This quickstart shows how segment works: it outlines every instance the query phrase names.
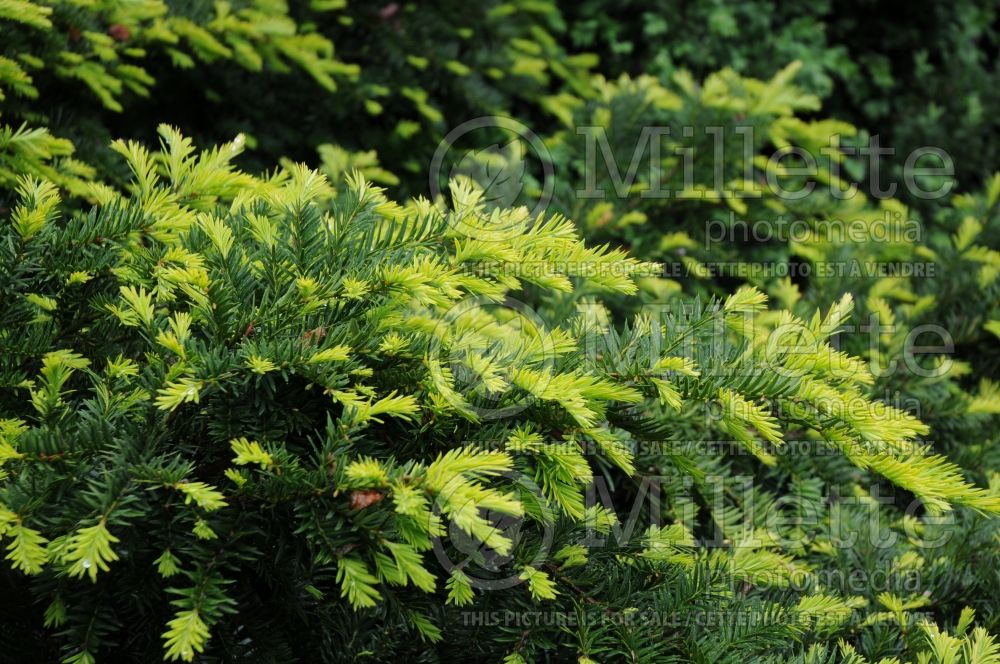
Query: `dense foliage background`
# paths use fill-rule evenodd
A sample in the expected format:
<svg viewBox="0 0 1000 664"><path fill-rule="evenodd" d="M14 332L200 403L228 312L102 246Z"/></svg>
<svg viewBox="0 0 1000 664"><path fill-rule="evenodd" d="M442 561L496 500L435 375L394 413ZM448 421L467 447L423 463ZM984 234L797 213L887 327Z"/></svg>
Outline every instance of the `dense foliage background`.
<svg viewBox="0 0 1000 664"><path fill-rule="evenodd" d="M0 661L417 661L1000 662L1000 444L1000 123L999 14L995 2L550 1L464 2L0 0L0 537ZM951 168L915 172L905 159L927 145L946 155ZM772 157L789 148L816 157L805 171ZM481 116L505 119L455 140L453 130ZM873 140L896 151L874 167L863 151ZM442 145L461 157L435 169Z"/></svg>

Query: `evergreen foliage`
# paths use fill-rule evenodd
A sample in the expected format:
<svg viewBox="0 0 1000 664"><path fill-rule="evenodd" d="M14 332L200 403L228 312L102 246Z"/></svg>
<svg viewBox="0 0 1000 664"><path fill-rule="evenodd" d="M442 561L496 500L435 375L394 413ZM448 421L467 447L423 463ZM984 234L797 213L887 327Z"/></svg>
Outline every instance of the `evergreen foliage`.
<svg viewBox="0 0 1000 664"><path fill-rule="evenodd" d="M683 8L631 2L529 0L417 3L0 0L0 661L442 661L1000 663L1000 420L1000 191L992 94L995 9L970 1L914 13L884 44L857 31L865 3L702 2ZM879 132L903 149L937 142L955 155L962 192L934 200L842 193L866 175L866 163L848 152ZM534 214L546 174L523 164L517 142L496 151L502 132L480 136L440 196L428 199L428 162L451 128L480 115L510 116L536 132L557 175L547 207ZM813 154L813 169L771 159L779 150ZM925 190L951 182L936 174L916 181ZM944 44L957 56L937 63L933 51ZM748 231L762 219L767 237Z"/></svg>
<svg viewBox="0 0 1000 664"><path fill-rule="evenodd" d="M85 661L109 649L145 660L162 647L166 658L190 661L207 648L230 657L306 656L317 645L299 634L333 635L360 621L385 621L404 630L376 646L383 652L438 641L457 618L449 604L487 609L498 597L475 591L461 565L444 574L430 563L431 552L450 554L455 537L472 539L510 565L526 585L503 592L525 601L553 601L568 613L594 595L595 569L640 593L595 600L624 612L648 591L650 606L664 608L662 574L713 587L741 581L761 588L749 595L712 590L710 603L754 602L767 626L748 652L807 643L770 592L787 586L802 564L766 543L774 536L726 513L715 515L745 546L695 553L690 518L617 538L598 550L578 546L588 531L611 533L618 516L585 496L595 476L637 491L636 449L667 440L677 414L715 405L721 416L699 439L731 437L765 465L774 465L788 427L809 431L860 469L881 474L937 512L962 504L984 514L1000 513L1000 497L967 482L955 465L914 445L927 427L902 411L864 397L872 378L860 360L835 351L826 343L851 313L849 296L807 322L786 313L765 316L766 296L749 286L715 304L660 322L642 314L618 333L603 327L599 295L635 293L634 276L648 267L614 250L585 248L562 217L530 219L524 209L489 212L471 182L456 181L448 211L419 200L401 207L360 179L334 200L324 177L298 166L259 180L231 168L240 142L196 154L190 141L164 126L162 149L153 155L137 144L116 143L135 176L129 195L111 195L92 211L61 218L54 187L24 176L5 239L3 358L5 479L2 495L10 597L30 597L46 616L5 615L5 621L32 632L47 624L69 660ZM587 635L581 654L613 649L713 651L696 630L659 641L644 628L620 637ZM798 601L798 612L849 615L863 600L810 589ZM642 465L705 482L698 460L646 454ZM535 567L530 544L551 529L557 533L555 560ZM539 645L533 640L509 643L500 635L483 652L530 656ZM124 624L161 625L162 639L122 632ZM490 518L524 519L515 541ZM534 321L509 303L514 295L533 301ZM271 613L278 594L288 603L282 618ZM240 636L257 624L262 636ZM690 356L671 354L686 342Z"/></svg>

